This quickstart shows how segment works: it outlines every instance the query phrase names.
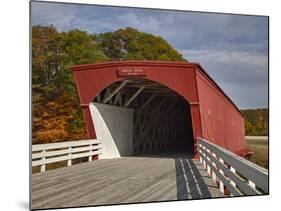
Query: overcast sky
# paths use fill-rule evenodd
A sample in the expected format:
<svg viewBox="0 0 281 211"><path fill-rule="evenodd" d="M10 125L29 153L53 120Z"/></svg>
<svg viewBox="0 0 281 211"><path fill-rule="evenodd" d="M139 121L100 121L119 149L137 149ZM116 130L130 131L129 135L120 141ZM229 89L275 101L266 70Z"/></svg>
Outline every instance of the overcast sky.
<svg viewBox="0 0 281 211"><path fill-rule="evenodd" d="M60 31L67 31L73 29L78 29L87 31L90 33L97 33L114 31L120 28L128 27L132 27L144 32L150 33L164 38L185 57L188 61L195 62L199 62L208 73L234 102L240 109L249 108L253 108L268 107L268 26L267 17L233 15L159 10L126 8L71 4L32 2L32 25L48 25L52 24Z"/></svg>

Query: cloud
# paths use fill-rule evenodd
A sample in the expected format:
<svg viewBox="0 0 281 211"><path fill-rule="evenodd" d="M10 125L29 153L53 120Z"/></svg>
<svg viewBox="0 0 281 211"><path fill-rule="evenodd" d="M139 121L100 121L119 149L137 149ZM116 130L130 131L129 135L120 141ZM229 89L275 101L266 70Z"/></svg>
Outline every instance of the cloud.
<svg viewBox="0 0 281 211"><path fill-rule="evenodd" d="M161 36L168 40L172 45L178 49L226 49L230 50L259 51L267 51L267 19L263 17L202 13L173 11L114 7L87 5L32 2L32 19L35 23L42 24L53 24L61 31L69 30L72 28L78 28L92 32L98 32L112 31L129 26L140 30L146 32Z"/></svg>
<svg viewBox="0 0 281 211"><path fill-rule="evenodd" d="M35 25L37 24L50 25L52 24L62 31L71 29L73 21L77 18L77 14L79 13L79 8L78 8L74 5L69 4L66 8L64 4L55 4L40 2L32 2L32 24Z"/></svg>
<svg viewBox="0 0 281 211"><path fill-rule="evenodd" d="M162 10L127 8L90 5L68 4L32 2L32 24L48 25L52 24L60 31L67 31L75 28L93 33L98 33L114 31L120 28L128 27L132 27L144 32L150 33L164 38L170 43L190 61L196 61L202 64L206 70L219 84L240 108L251 107L266 107L268 103L267 97L268 73L268 63L267 59L268 51L268 18L259 16L250 16L204 13Z"/></svg>
<svg viewBox="0 0 281 211"><path fill-rule="evenodd" d="M209 74L232 99L240 108L263 107L268 107L268 58L266 54L259 52L232 51L210 50L185 50L181 52L192 62L196 62L200 61L200 63Z"/></svg>

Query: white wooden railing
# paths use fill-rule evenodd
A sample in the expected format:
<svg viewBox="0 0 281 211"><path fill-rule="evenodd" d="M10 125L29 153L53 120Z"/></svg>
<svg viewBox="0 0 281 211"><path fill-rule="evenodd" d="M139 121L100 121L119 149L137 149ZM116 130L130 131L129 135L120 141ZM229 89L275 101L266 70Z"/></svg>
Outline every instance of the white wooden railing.
<svg viewBox="0 0 281 211"><path fill-rule="evenodd" d="M40 144L32 145L32 167L36 166L40 166L40 172L44 172L46 169L46 164L62 161L67 161L67 166L72 166L72 159L80 158L84 157L88 157L88 161L92 161L92 156L100 154L101 144L99 140L81 140L77 141L62 142L45 144Z"/></svg>
<svg viewBox="0 0 281 211"><path fill-rule="evenodd" d="M245 136L245 140L248 141L254 140L259 141L268 141L268 136Z"/></svg>
<svg viewBox="0 0 281 211"><path fill-rule="evenodd" d="M253 195L268 194L269 190L268 183L268 170L265 169L235 154L219 146L209 142L201 138L198 138L198 149L200 162L202 163L207 170L208 174L212 175L213 180L218 183L219 186L222 193L225 193L225 186L232 196Z"/></svg>

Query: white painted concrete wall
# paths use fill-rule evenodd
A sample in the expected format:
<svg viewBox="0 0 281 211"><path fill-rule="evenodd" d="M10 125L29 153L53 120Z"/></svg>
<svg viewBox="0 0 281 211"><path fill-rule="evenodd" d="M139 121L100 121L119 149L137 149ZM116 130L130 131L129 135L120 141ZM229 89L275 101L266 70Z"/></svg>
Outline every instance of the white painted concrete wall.
<svg viewBox="0 0 281 211"><path fill-rule="evenodd" d="M124 156L133 155L133 109L124 108L105 104L95 103L90 103L90 109L92 118L97 137L102 143L101 155L99 155L99 158L116 158Z"/></svg>

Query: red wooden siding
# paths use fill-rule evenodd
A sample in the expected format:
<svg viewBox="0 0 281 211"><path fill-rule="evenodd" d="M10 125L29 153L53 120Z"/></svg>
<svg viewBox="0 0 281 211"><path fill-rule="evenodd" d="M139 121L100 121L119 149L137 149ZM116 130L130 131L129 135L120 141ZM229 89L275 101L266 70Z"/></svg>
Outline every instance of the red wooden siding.
<svg viewBox="0 0 281 211"><path fill-rule="evenodd" d="M120 69L144 69L145 74L135 76L158 82L170 88L185 98L190 104L191 110L194 140L195 149L196 151L196 138L201 137L205 138L236 153L238 153L246 150L244 124L244 119L236 107L232 102L202 68L199 64L191 63L167 62L129 61L123 61L121 62L112 62L97 64L83 65L75 66L71 68L74 72L76 82L81 104L83 107L83 113L88 132L90 138L95 138L95 132L92 120L90 115L88 106L98 93L116 81L126 79L126 75L121 77L117 74ZM128 78L133 77L128 75Z"/></svg>

